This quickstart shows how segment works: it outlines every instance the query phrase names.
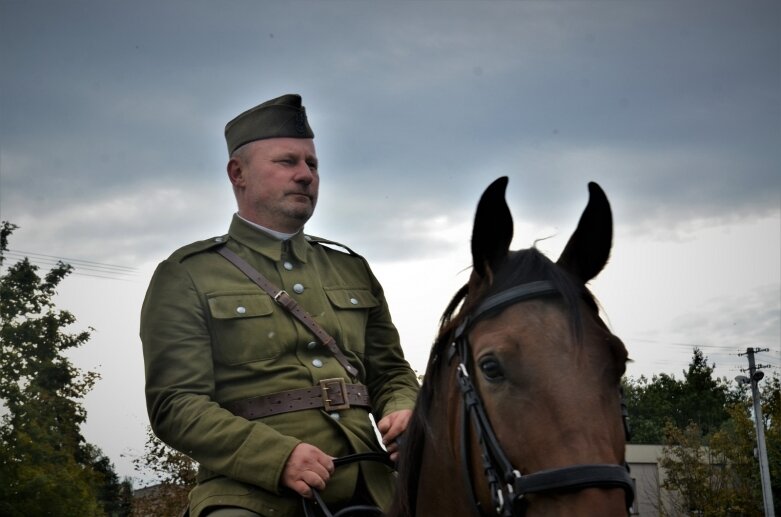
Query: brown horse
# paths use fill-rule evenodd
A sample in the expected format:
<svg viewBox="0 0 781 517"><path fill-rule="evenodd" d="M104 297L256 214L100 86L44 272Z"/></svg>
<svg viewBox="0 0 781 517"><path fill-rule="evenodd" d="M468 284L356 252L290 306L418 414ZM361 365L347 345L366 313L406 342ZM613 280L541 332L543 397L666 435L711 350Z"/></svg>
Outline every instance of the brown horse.
<svg viewBox="0 0 781 517"><path fill-rule="evenodd" d="M612 217L608 200L598 184L589 183L590 200L573 235L556 264L534 249L509 251L514 225L504 197L508 178L498 178L484 193L477 208L472 237L473 272L467 284L457 293L443 315L439 335L431 352L424 383L401 453L397 500L391 516L446 517L488 515L603 516L626 515L634 493L625 463L626 419L619 387L627 358L626 348L599 318L596 301L584 285L601 271L608 259L612 242Z"/></svg>

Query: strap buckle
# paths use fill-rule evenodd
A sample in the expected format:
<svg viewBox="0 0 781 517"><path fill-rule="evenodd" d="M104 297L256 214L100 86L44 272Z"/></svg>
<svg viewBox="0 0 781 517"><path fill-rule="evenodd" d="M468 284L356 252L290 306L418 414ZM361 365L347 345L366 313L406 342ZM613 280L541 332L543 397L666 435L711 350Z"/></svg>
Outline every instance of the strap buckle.
<svg viewBox="0 0 781 517"><path fill-rule="evenodd" d="M322 397L324 410L328 412L343 410L349 408L350 404L348 398L346 383L344 378L333 378L329 379L324 379L319 381Z"/></svg>
<svg viewBox="0 0 781 517"><path fill-rule="evenodd" d="M273 299L276 303L281 304L280 299L283 296L289 296L287 292L284 290L279 290L273 297Z"/></svg>

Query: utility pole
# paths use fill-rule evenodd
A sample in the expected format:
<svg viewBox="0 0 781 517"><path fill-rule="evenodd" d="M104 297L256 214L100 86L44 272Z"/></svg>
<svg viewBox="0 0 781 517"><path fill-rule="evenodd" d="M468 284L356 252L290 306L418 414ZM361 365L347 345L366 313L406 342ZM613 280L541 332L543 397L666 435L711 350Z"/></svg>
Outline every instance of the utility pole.
<svg viewBox="0 0 781 517"><path fill-rule="evenodd" d="M749 376L739 376L735 378L739 384L750 384L751 386L754 414L755 425L757 437L758 451L758 456L762 488L764 509L766 517L775 517L774 507L772 495L769 469L765 442L764 429L764 424L762 415L760 394L758 387L758 382L764 377L764 373L758 369L768 365L755 365L754 353L769 351L766 347L765 349L748 347L745 354L737 354L740 355L747 355L749 364L748 372Z"/></svg>

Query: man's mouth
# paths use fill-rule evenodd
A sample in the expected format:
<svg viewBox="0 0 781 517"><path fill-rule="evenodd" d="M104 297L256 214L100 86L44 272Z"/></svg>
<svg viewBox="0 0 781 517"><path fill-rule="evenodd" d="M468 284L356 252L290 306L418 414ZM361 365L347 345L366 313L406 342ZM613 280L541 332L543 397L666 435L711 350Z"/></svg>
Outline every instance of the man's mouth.
<svg viewBox="0 0 781 517"><path fill-rule="evenodd" d="M288 196L301 197L305 198L310 201L311 201L312 197L311 195L305 192L291 192L287 194Z"/></svg>

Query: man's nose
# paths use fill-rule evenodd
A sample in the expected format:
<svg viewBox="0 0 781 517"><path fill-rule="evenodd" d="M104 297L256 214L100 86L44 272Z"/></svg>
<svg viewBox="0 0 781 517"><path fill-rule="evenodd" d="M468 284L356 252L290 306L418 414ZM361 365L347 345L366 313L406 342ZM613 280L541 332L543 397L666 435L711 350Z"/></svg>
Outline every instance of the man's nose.
<svg viewBox="0 0 781 517"><path fill-rule="evenodd" d="M294 181L309 184L313 181L314 177L314 173L310 168L308 164L302 162L295 167Z"/></svg>

